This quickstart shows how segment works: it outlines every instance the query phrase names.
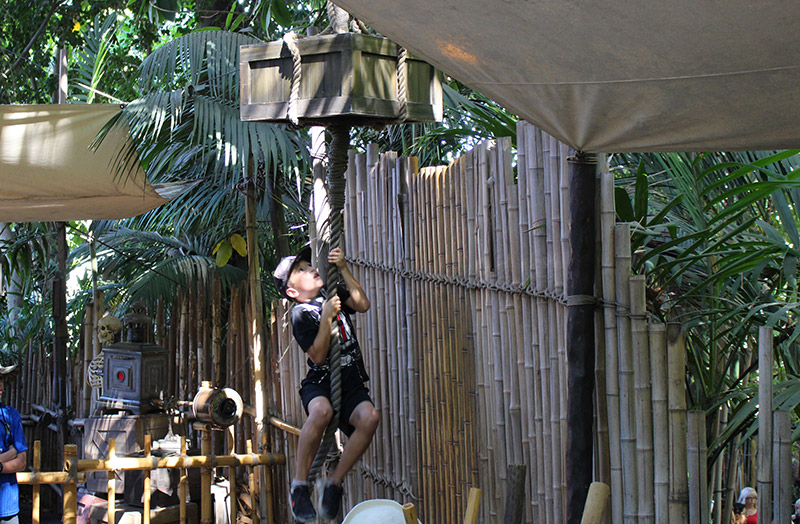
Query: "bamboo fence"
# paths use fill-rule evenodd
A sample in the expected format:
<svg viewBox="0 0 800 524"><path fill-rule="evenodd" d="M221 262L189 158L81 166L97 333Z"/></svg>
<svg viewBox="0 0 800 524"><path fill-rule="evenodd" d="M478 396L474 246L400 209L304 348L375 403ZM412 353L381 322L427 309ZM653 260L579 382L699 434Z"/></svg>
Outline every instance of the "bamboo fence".
<svg viewBox="0 0 800 524"><path fill-rule="evenodd" d="M381 497L414 504L422 522L455 522L463 515L470 487L483 489L479 522L499 522L511 501L505 500L509 472L525 464L524 522L561 523L566 520L566 409L569 395L566 378L566 270L569 254L567 148L530 125L519 124L515 167L509 140L485 141L447 166L418 169L414 159L399 158L393 152L380 155L372 145L363 155L351 151L348 178L345 251L354 273L373 303L370 311L355 318L380 424L371 446L346 481L345 511L362 500ZM656 323L645 310L645 277L631 274L630 226L614 222L613 176L601 168L598 240L597 321L599 347L597 365L595 478L611 486L611 502L604 521L629 523L686 522L689 516L687 418L684 346L679 327ZM276 343L282 387L280 417L299 427L305 418L296 391L306 371L305 357L293 341L288 321L290 304L275 304ZM285 437L288 462L294 464L296 439Z"/></svg>

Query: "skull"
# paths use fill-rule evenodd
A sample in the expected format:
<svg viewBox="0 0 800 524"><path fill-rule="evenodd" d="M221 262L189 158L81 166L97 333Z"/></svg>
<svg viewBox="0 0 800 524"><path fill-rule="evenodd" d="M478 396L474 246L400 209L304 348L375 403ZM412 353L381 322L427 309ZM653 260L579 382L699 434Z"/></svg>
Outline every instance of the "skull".
<svg viewBox="0 0 800 524"><path fill-rule="evenodd" d="M122 322L116 317L112 315L107 315L98 321L98 339L101 343L101 344L114 342L118 340L123 328Z"/></svg>

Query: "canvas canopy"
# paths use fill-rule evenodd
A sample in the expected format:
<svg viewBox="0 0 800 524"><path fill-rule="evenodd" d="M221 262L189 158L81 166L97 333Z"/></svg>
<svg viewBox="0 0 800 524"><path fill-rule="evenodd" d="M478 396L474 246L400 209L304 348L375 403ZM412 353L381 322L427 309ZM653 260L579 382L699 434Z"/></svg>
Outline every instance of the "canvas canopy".
<svg viewBox="0 0 800 524"><path fill-rule="evenodd" d="M135 216L161 205L185 189L181 186L154 186L148 183L138 162L132 166L130 173L118 174L113 168L113 163L127 136L120 131L108 136L96 152L89 148L100 129L120 110L120 106L107 104L77 105L40 105L0 106L0 221L6 222L79 220L84 219L114 219Z"/></svg>
<svg viewBox="0 0 800 524"><path fill-rule="evenodd" d="M794 148L800 146L800 97L795 96L800 80L800 3L792 1L758 2L747 0L707 1L689 0L620 2L605 0L405 0L338 0L338 4L385 35L574 148L592 152L642 151L687 151Z"/></svg>

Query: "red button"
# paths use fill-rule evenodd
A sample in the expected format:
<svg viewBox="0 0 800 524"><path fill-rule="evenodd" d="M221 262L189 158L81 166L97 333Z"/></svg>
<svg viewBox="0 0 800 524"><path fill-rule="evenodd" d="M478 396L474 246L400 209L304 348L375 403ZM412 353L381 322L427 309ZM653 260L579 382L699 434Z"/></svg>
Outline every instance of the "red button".
<svg viewBox="0 0 800 524"><path fill-rule="evenodd" d="M124 372L120 371L117 374L117 378L119 381L123 381L125 379L125 375Z"/></svg>

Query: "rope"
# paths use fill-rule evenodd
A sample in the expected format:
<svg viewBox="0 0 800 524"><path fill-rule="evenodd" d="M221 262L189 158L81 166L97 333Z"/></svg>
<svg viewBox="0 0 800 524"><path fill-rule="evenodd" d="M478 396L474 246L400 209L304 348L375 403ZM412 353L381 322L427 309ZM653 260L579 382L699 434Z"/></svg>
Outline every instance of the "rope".
<svg viewBox="0 0 800 524"><path fill-rule="evenodd" d="M338 125L329 127L332 137L328 152L328 196L330 207L330 250L340 248L344 232L343 214L345 201L345 175L348 161L349 125ZM326 430L309 472L309 482L313 482L321 470L330 449L334 442L335 433L338 426L342 395L341 386L341 341L338 335L340 328L339 321L332 323L331 340L328 356L328 363L330 370L331 402L334 414ZM336 293L340 276L338 268L335 264L330 264L327 273L327 284L329 289Z"/></svg>
<svg viewBox="0 0 800 524"><path fill-rule="evenodd" d="M327 9L330 26L335 34L344 33L348 32L349 18L349 13L343 9L337 6L329 0L327 3Z"/></svg>
<svg viewBox="0 0 800 524"><path fill-rule="evenodd" d="M288 32L282 39L284 44L291 53L293 64L290 93L287 110L287 115L289 120L293 126L299 126L299 120L297 106L297 102L299 98L299 90L301 78L301 57L297 41L297 35L293 32Z"/></svg>
<svg viewBox="0 0 800 524"><path fill-rule="evenodd" d="M398 118L398 122L402 123L408 119L407 81L407 61L408 53L405 47L400 47L398 52L397 73L397 86L398 100L400 105Z"/></svg>

